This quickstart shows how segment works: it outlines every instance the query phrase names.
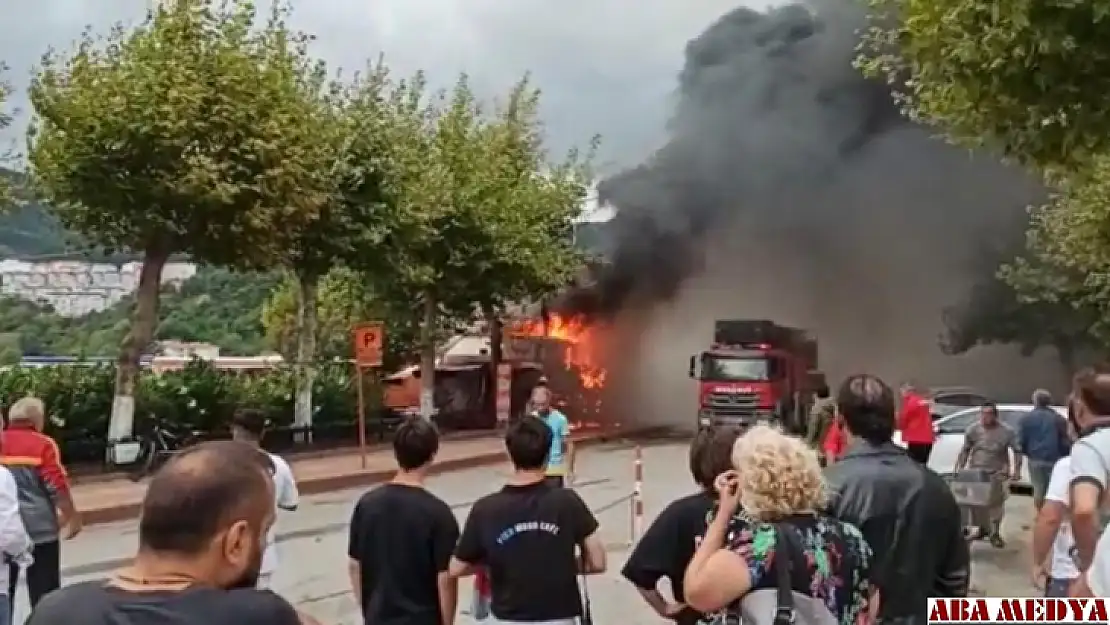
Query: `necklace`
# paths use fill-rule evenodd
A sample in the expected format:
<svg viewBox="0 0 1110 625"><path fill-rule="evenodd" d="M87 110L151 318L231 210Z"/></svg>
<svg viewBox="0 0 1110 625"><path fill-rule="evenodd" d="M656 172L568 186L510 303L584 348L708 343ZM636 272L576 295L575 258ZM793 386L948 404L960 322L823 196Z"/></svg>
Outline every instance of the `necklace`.
<svg viewBox="0 0 1110 625"><path fill-rule="evenodd" d="M141 588L145 590L180 590L196 584L198 580L188 575L171 573L146 577L134 574L131 570L122 570L116 572L112 580L112 584L121 587Z"/></svg>

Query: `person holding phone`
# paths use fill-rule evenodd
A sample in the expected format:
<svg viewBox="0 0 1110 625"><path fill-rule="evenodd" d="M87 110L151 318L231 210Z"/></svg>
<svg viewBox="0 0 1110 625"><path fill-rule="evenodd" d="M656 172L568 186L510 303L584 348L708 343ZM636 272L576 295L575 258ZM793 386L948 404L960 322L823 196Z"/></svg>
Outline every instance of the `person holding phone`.
<svg viewBox="0 0 1110 625"><path fill-rule="evenodd" d="M714 479L719 505L684 575L684 591L688 606L710 615L710 622L730 622L749 618L746 611L752 603L775 606L779 568L785 562L790 562L792 586L799 614L824 614L840 623L872 623L879 610L879 595L873 581L873 553L857 527L823 513L825 486L817 453L798 438L791 437L772 427L759 424L737 439L732 452L732 468ZM780 545L786 544L789 551L780 552Z"/></svg>
<svg viewBox="0 0 1110 625"><path fill-rule="evenodd" d="M683 584L684 573L706 529L706 519L716 505L716 493L714 482L716 476L731 470L731 455L734 444L740 433L738 428L725 427L700 430L690 447L689 463L692 477L699 488L697 492L673 501L657 516L637 543L622 570L622 575L635 586L643 598L660 617L674 621L680 625L696 625L702 618L702 613L686 605ZM669 581L672 599L665 598L658 589L659 582L665 578Z"/></svg>

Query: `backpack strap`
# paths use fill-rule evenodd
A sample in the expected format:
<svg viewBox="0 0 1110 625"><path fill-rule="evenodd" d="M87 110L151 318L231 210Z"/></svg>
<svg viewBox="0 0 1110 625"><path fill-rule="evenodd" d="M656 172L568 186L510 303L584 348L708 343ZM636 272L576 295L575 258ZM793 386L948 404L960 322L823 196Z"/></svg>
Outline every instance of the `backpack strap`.
<svg viewBox="0 0 1110 625"><path fill-rule="evenodd" d="M778 625L793 625L796 620L796 615L792 583L792 555L791 542L785 533L792 531L780 523L775 525L775 551L774 566L776 571L777 593L777 603L773 624Z"/></svg>

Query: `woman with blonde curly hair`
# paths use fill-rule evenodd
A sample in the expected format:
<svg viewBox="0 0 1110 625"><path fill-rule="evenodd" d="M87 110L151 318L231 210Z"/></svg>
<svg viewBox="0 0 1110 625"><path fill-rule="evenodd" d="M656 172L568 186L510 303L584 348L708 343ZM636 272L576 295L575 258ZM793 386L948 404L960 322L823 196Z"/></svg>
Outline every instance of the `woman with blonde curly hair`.
<svg viewBox="0 0 1110 625"><path fill-rule="evenodd" d="M802 441L769 426L756 426L736 441L732 455L733 469L718 476L715 484L720 504L711 517L705 536L685 572L684 583L687 605L712 616L710 623L729 622L737 618L756 623L772 623L791 615L777 614L779 581L790 584L794 615L801 615L800 623L831 625L859 625L874 622L878 611L878 593L872 582L872 551L857 528L824 514L825 487L817 453Z"/></svg>

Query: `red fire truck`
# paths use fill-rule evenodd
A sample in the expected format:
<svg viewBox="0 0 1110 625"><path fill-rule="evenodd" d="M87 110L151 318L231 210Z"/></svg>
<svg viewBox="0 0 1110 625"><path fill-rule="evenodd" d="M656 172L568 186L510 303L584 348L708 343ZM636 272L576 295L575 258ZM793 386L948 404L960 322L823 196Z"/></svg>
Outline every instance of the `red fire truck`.
<svg viewBox="0 0 1110 625"><path fill-rule="evenodd" d="M823 383L823 375L817 369L817 343L806 331L781 325L765 320L716 320L711 348L689 358L689 376L698 381L698 426L733 425L745 427L761 422L778 422L790 433L803 433L817 384Z"/></svg>

